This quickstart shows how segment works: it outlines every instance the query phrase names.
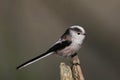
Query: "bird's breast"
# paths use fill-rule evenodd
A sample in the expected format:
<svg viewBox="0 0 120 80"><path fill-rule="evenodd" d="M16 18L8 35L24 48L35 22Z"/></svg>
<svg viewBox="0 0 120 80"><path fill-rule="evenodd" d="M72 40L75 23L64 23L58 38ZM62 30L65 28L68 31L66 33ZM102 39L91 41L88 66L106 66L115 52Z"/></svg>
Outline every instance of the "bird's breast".
<svg viewBox="0 0 120 80"><path fill-rule="evenodd" d="M61 56L65 56L66 57L71 55L75 53L80 49L80 45L76 44L77 43L73 43L69 46L68 46L61 50L57 51L57 54Z"/></svg>

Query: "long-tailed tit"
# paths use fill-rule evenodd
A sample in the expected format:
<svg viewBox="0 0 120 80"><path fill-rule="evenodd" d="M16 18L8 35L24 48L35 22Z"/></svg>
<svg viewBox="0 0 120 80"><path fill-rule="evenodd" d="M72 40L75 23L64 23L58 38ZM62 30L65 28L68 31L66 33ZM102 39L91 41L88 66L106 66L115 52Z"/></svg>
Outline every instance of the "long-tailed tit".
<svg viewBox="0 0 120 80"><path fill-rule="evenodd" d="M82 44L85 37L85 33L86 35L84 28L80 27L82 26L75 25L74 26L70 26L60 38L53 46L44 53L26 62L17 67L16 69L19 69L27 66L39 60L48 56L52 54L57 54L61 56L67 57L75 55L78 50L80 49Z"/></svg>

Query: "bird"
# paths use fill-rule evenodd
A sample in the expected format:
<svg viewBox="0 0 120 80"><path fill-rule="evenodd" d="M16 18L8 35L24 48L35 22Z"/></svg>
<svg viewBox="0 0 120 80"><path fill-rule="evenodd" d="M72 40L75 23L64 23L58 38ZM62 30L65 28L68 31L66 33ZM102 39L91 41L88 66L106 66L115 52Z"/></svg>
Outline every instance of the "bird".
<svg viewBox="0 0 120 80"><path fill-rule="evenodd" d="M34 58L31 59L16 67L17 70L25 67L31 64L44 58L52 54L56 54L60 56L67 57L71 56L71 57L75 56L81 47L86 35L85 29L81 26L77 25L72 25L74 26L71 26L65 30L64 34L59 38L57 42L52 45L45 53L39 55Z"/></svg>

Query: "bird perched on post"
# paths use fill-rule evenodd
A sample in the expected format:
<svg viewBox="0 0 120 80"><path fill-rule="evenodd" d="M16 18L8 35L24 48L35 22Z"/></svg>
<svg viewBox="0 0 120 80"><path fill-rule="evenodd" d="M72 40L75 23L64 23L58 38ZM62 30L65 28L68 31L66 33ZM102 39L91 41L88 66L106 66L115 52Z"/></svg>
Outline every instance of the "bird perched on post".
<svg viewBox="0 0 120 80"><path fill-rule="evenodd" d="M76 25L72 26L71 25L59 39L56 43L54 43L52 47L48 49L45 53L41 54L34 58L18 66L16 69L20 69L29 65L39 60L48 56L52 54L56 54L64 57L67 57L76 55L76 52L80 49L86 34L86 33L83 27Z"/></svg>

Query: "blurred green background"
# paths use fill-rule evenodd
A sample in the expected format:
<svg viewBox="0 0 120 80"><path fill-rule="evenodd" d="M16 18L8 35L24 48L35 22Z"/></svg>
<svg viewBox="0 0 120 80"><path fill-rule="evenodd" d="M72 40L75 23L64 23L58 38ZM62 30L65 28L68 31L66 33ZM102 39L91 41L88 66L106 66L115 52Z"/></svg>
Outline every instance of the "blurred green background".
<svg viewBox="0 0 120 80"><path fill-rule="evenodd" d="M16 66L17 66L23 62L32 58L44 52L55 42L56 42L61 35L65 30L67 28L72 25L76 24L80 25L84 27L87 33L87 36L84 42L83 46L79 52L79 55L81 62L82 69L86 80L119 80L120 78L120 0L0 0L0 80L59 80L59 66L60 62L65 61L67 64L68 60L67 59L57 56L52 55L25 68L21 70L16 71Z"/></svg>

